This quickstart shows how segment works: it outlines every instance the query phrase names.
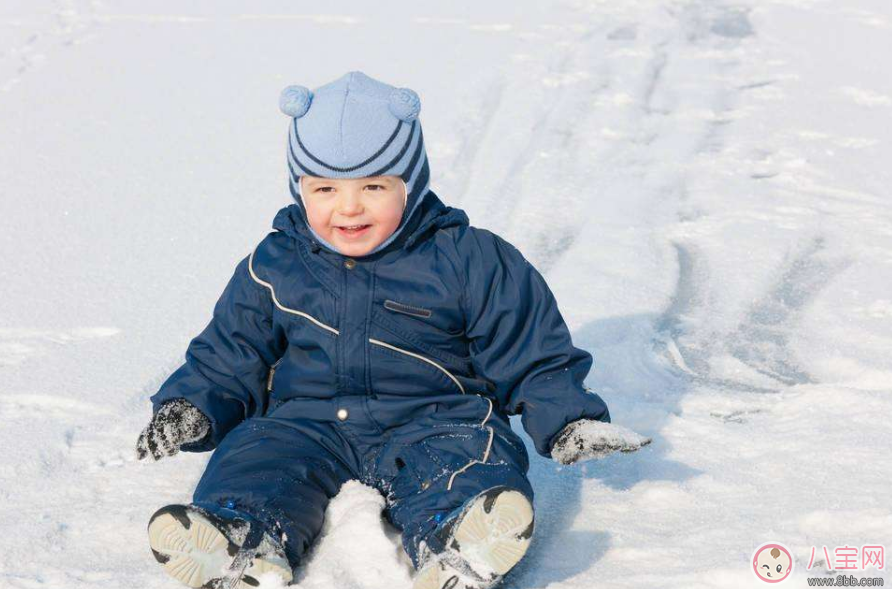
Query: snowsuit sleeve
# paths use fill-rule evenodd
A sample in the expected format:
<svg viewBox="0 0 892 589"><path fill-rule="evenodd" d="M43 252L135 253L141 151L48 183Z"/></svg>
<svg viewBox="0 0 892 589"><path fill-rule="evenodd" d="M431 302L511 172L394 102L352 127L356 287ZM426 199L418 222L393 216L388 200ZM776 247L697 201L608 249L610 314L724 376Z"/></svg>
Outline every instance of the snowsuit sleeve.
<svg viewBox="0 0 892 589"><path fill-rule="evenodd" d="M593 361L591 354L574 346L568 329L558 309L555 298L541 275L515 247L491 232L471 227L460 240L460 248L464 258L465 292L466 333L470 340L471 361L477 375L495 383L498 403L509 414L521 414L524 428L531 437L538 453L549 458L554 437L570 422L582 418L611 421L605 400L583 385Z"/></svg>
<svg viewBox="0 0 892 589"><path fill-rule="evenodd" d="M239 263L232 277L215 306L212 319L205 329L189 343L185 356L185 363L170 376L151 399L156 412L164 402L177 398L187 399L211 420L211 432L204 440L182 446L182 451L201 452L214 449L227 433L246 418L264 414L268 402L266 384L270 367L283 355L287 342L281 328L272 326L273 305L269 291L253 280L249 272L250 255Z"/></svg>

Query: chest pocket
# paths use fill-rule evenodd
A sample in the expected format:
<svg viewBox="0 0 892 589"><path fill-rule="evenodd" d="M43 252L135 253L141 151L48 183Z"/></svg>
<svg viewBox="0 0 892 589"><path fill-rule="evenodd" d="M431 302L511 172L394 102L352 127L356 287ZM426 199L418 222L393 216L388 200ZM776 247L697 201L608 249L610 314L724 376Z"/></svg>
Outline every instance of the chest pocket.
<svg viewBox="0 0 892 589"><path fill-rule="evenodd" d="M467 342L464 336L464 330L455 325L448 309L441 309L421 307L387 299L374 310L372 317L373 322L412 348L426 356L450 365L461 372L467 372L469 363ZM390 342L400 346L400 342Z"/></svg>
<svg viewBox="0 0 892 589"><path fill-rule="evenodd" d="M385 308L396 313L402 313L404 314L427 319L431 317L433 311L424 308L401 303L387 299L383 304Z"/></svg>

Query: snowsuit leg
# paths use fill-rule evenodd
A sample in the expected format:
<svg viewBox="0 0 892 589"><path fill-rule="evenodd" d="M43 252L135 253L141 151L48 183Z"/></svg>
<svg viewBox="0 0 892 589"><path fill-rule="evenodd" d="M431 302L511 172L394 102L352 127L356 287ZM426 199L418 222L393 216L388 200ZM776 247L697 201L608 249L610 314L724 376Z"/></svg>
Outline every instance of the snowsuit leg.
<svg viewBox="0 0 892 589"><path fill-rule="evenodd" d="M528 455L522 441L511 429L507 417L497 412L488 414L488 405L477 402L477 415L448 416L438 414L411 422L392 435L382 449L377 462L379 485L387 500L385 515L402 533L403 546L417 568L421 565L424 555L422 543L435 554L445 548L434 532L440 523L449 520L448 516L478 495L497 486L520 491L533 503L533 491L526 474L529 467Z"/></svg>
<svg viewBox="0 0 892 589"><path fill-rule="evenodd" d="M294 419L254 418L242 423L228 433L211 458L193 496L194 504L223 516L234 510L262 522L275 538L285 537L284 546L289 563L294 568L321 530L327 505L345 481L356 477L337 455L338 437L328 423Z"/></svg>

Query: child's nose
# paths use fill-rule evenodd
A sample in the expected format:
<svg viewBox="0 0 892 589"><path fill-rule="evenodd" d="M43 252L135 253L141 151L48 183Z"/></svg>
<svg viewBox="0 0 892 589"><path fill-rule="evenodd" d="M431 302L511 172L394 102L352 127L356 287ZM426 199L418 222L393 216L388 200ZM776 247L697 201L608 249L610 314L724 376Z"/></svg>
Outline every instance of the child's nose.
<svg viewBox="0 0 892 589"><path fill-rule="evenodd" d="M343 214L356 214L362 212L363 209L360 194L351 191L344 194L339 203L339 212Z"/></svg>

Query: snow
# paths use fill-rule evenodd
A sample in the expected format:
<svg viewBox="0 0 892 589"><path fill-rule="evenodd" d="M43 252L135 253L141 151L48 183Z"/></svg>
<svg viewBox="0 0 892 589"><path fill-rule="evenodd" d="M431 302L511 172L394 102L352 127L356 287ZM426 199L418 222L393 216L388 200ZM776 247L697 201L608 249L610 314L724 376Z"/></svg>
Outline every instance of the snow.
<svg viewBox="0 0 892 589"><path fill-rule="evenodd" d="M591 351L597 362L586 384L605 396L614 422L654 439L645 449L574 467L532 457L537 527L531 551L507 582L517 588L757 587L748 561L763 542L781 542L793 553L795 571L786 586L805 586L806 575L825 576L823 564L806 572L811 548L892 544L892 508L887 500L892 462L892 217L890 213L892 85L884 55L892 53L892 8L882 0L754 0L734 2L688 0L390 3L334 1L322 6L275 2L133 2L5 0L0 6L0 319L0 523L0 588L176 587L150 556L145 529L150 514L165 504L188 501L209 455L184 453L156 462L136 462L134 445L152 410L148 398L179 364L188 341L203 328L236 263L267 233L275 211L289 202L284 155L286 121L276 108L280 89L294 83L315 87L353 68L419 91L435 189L443 199L515 244L547 277L578 345ZM394 531L380 521L381 498L368 488L350 483L330 505L326 530L298 580L300 588L410 588L410 571ZM871 569L855 576L889 576Z"/></svg>

